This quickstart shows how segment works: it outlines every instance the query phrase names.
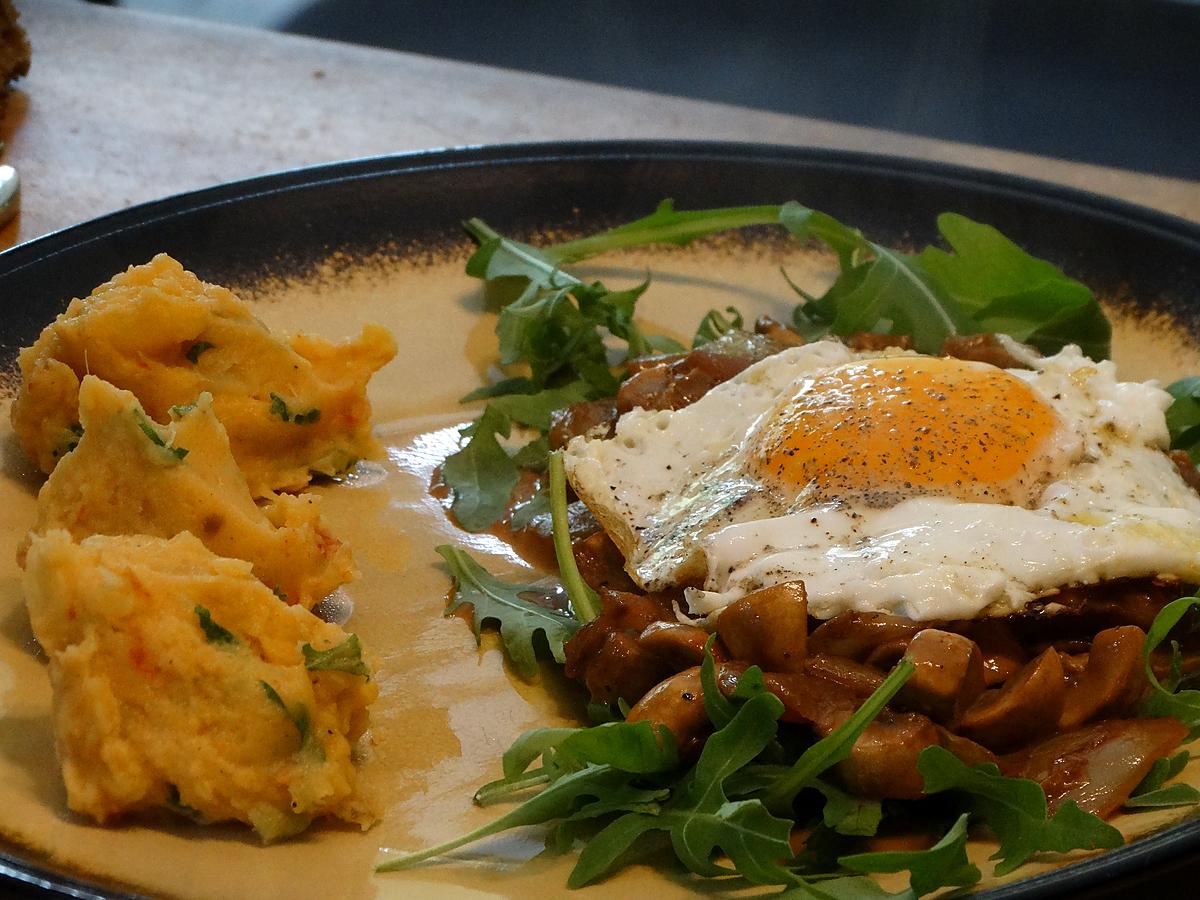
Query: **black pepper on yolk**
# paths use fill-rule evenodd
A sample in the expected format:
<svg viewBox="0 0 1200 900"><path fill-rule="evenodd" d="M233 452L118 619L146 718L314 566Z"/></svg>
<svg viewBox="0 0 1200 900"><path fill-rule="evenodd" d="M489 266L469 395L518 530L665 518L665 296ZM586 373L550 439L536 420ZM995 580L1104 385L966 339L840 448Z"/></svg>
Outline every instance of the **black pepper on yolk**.
<svg viewBox="0 0 1200 900"><path fill-rule="evenodd" d="M1063 426L1060 417L1029 384L1004 370L981 363L935 357L891 357L843 365L803 381L798 392L780 404L760 424L751 457L758 477L783 495L818 502L852 500L882 508L916 495L946 496L972 502L1032 506L1062 460L1056 449Z"/></svg>

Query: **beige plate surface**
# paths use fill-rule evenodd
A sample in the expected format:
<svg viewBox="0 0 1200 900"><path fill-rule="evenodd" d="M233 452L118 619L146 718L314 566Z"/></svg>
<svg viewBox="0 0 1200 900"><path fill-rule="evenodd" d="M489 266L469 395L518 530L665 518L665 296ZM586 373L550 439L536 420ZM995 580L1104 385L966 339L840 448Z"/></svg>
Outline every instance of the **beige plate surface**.
<svg viewBox="0 0 1200 900"><path fill-rule="evenodd" d="M384 848L416 849L478 826L496 813L471 806L473 790L499 774L500 753L526 728L579 721L584 698L548 668L531 684L506 669L493 639L478 649L465 621L442 616L449 581L432 548L448 540L464 544L493 570L515 572L520 562L499 540L458 532L426 493L432 469L453 444L456 426L472 414L455 400L479 384L494 357L493 317L483 314L478 284L462 274L466 245L437 262L366 261L346 269L343 263L302 282L272 281L238 286L272 328L311 331L333 338L351 335L367 320L391 327L401 346L400 356L372 382L371 393L388 455L347 483L321 488L331 528L354 548L362 579L348 587L356 609L349 625L378 656L380 689L362 771L385 814L368 833L321 826L297 840L265 848L240 827L205 828L166 820L129 822L119 827L99 828L69 814L54 758L48 679L20 595L14 550L33 518L38 479L12 439L4 406L0 434L0 833L23 855L86 878L156 895L195 898L313 898L543 896L562 894L572 858L541 858L541 835L536 831L497 838L415 871L375 877L372 868ZM656 278L642 305L646 325L686 338L705 309L735 304L746 311L786 315L793 300L777 269L784 262L793 278L815 285L828 274L825 260L796 251L708 245L616 256L591 271L612 285L639 281L649 265ZM1171 378L1200 369L1198 349L1162 318L1117 321L1116 356L1125 378ZM624 897L652 890L658 898L722 891L714 885L701 887L672 866L632 868L586 893L591 897ZM1124 816L1118 824L1131 836L1162 828L1181 812ZM984 873L992 871L985 842L974 847ZM1021 869L1028 875L1059 862L1051 860Z"/></svg>

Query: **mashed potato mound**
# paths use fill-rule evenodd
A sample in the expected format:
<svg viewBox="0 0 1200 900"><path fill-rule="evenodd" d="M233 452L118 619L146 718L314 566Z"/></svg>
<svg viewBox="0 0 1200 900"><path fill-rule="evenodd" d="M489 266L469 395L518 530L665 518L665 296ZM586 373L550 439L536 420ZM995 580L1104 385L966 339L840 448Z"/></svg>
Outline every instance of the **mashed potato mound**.
<svg viewBox="0 0 1200 900"><path fill-rule="evenodd" d="M359 656L357 639L297 606L284 605L251 572L249 563L215 556L195 537L92 536L76 544L67 532L58 530L34 538L28 554L24 587L34 632L50 659L57 747L71 809L103 823L122 813L164 806L203 822L233 820L249 823L267 841L297 833L317 817L330 816L368 827L376 817L358 793L351 749L367 725L367 706L378 692Z"/></svg>
<svg viewBox="0 0 1200 900"><path fill-rule="evenodd" d="M366 385L372 374L396 355L395 341L382 326L367 325L357 339L339 345L301 334L284 340L271 333L230 290L204 282L162 253L145 265L132 267L69 306L18 358L23 383L12 407L12 423L24 450L48 474L78 438L77 399L80 381L88 372L135 394L151 418L165 421L172 406L190 404L203 392L211 393L213 410L228 431L230 447L255 497L305 486L313 473L333 475L343 472L358 459L378 456L381 448L371 434Z"/></svg>
<svg viewBox="0 0 1200 900"><path fill-rule="evenodd" d="M77 540L92 534L143 534L168 538L185 531L196 535L214 554L251 561L255 575L282 598L308 608L354 576L350 550L328 532L320 518L319 498L311 494L278 496L261 508L255 502L231 452L225 430L213 411L214 401L206 392L188 406L171 408L169 426L158 426L149 419L133 394L116 388L94 376L85 376L78 389L79 420L83 429L76 448L65 454L39 492L36 534L64 528Z"/></svg>

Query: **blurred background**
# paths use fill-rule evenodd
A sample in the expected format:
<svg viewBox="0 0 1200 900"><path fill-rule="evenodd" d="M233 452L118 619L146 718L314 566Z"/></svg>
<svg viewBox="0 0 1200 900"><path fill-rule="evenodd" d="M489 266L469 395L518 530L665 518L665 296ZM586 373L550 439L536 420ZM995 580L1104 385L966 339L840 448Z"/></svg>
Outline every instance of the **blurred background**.
<svg viewBox="0 0 1200 900"><path fill-rule="evenodd" d="M785 0L298 0L114 0L114 5L203 18L814 117L1183 178L1200 179L1200 0Z"/></svg>

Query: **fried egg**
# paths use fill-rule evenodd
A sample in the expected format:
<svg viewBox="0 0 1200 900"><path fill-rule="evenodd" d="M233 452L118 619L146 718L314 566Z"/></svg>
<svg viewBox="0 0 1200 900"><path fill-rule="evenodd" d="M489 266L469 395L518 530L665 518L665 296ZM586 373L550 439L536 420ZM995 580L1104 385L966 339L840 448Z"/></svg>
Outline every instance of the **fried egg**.
<svg viewBox="0 0 1200 900"><path fill-rule="evenodd" d="M1063 587L1123 577L1162 577L1200 581L1200 500L1166 455L1168 394L1153 383L1120 382L1112 363L1088 360L1074 346L1048 358L1031 358L1028 371L902 351L857 353L834 341L820 341L766 358L680 411L635 410L623 416L609 440L575 438L564 456L570 482L622 550L631 577L647 591L683 586L692 615L710 615L754 589L802 578L812 614L825 619L846 610L887 612L923 620L1007 614Z"/></svg>

